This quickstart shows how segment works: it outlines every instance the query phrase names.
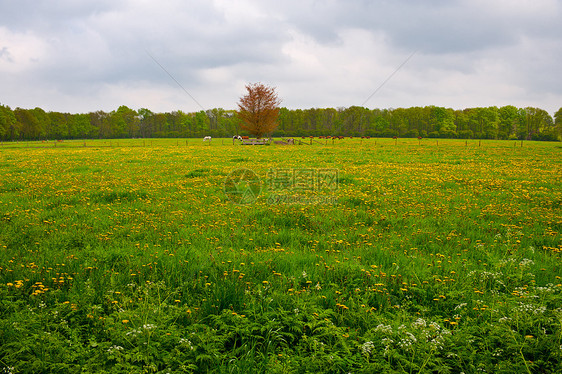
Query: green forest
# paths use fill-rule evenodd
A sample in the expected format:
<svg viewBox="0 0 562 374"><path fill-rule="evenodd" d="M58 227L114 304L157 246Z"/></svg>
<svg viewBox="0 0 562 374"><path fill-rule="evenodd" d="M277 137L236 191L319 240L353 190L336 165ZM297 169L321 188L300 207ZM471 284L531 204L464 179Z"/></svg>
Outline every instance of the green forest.
<svg viewBox="0 0 562 374"><path fill-rule="evenodd" d="M501 107L481 107L459 110L435 106L388 109L369 109L365 107L293 109L281 108L277 128L272 136L341 136L458 138L465 139L508 139L562 141L562 107L555 113L554 118L545 110L531 107L521 108L509 105ZM201 137L205 136L228 137L237 134L244 135L236 111L219 108L191 113L179 111L156 113L144 108L133 110L124 105L111 112L100 111L78 114L47 112L41 108L25 109L0 105L0 140L5 141L65 139L150 138Z"/></svg>

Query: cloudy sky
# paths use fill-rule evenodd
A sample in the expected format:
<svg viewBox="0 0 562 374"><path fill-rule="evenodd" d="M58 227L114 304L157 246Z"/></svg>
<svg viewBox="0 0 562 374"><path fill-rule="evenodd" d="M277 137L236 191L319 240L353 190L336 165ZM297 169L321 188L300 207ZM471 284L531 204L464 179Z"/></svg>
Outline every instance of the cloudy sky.
<svg viewBox="0 0 562 374"><path fill-rule="evenodd" d="M246 83L259 81L276 87L285 107L294 108L365 106L371 108L391 108L433 105L462 109L467 107L514 105L520 107L532 106L547 110L552 116L562 105L562 1L556 0L147 0L0 0L0 104L25 108L40 107L48 111L85 112L100 110L111 111L124 104L134 109L147 108L157 112L180 110L189 112L218 107L234 110Z"/></svg>

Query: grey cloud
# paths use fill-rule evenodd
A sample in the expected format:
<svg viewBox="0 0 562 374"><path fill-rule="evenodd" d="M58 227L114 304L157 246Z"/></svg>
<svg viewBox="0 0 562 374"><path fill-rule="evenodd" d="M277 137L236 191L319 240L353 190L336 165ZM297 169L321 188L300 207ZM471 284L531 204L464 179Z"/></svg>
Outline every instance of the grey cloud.
<svg viewBox="0 0 562 374"><path fill-rule="evenodd" d="M3 59L9 62L12 62L13 60L7 47L2 47L2 49L0 49L0 59Z"/></svg>
<svg viewBox="0 0 562 374"><path fill-rule="evenodd" d="M408 90L407 77L412 91L435 90L435 97L463 90L459 87L439 88L436 82L457 82L459 77L484 84L513 85L530 97L560 97L562 86L558 73L558 62L562 57L561 43L562 29L560 4L545 0L532 3L476 0L434 1L335 0L191 1L171 0L157 3L128 0L75 1L69 0L35 1L0 1L0 28L16 35L30 35L42 41L44 50L33 55L35 62L6 78L2 66L18 60L17 51L0 39L0 74L3 84L0 88L0 99L14 97L12 105L20 105L17 100L33 89L35 98L49 95L48 103L54 102L53 92L63 96L87 94L91 109L105 105L104 87L152 87L162 91L168 84L172 97L178 89L144 51L148 50L186 88L196 90L209 101L208 106L225 106L236 100L235 93L242 82L259 80L285 85L286 105L315 106L359 104L415 49L419 52L380 94L400 100L400 93L392 90ZM304 43L296 53L319 53L319 70L307 65L283 49L301 36L311 38L311 51ZM365 60L364 82L360 72L353 72L356 80L350 83L348 66L354 57ZM354 44L349 42L348 30L364 30L356 35L366 38ZM222 73L213 82L206 73L214 69ZM512 97L523 102L524 97Z"/></svg>
<svg viewBox="0 0 562 374"><path fill-rule="evenodd" d="M275 10L283 14L298 28L323 43L337 42L338 36L337 30L347 28L360 28L376 32L383 31L396 47L408 50L418 49L428 53L443 53L475 51L517 43L522 34L551 35L555 32L562 33L562 26L557 20L560 16L561 7L556 7L554 13L540 12L530 12L525 9L514 11L515 5L494 6L494 2L448 1L413 1L403 0L389 1L379 0L375 1L359 0L318 2L320 1L303 0L298 2L305 4L305 8L296 6L292 7L281 1ZM529 9L537 8L537 3L528 3Z"/></svg>

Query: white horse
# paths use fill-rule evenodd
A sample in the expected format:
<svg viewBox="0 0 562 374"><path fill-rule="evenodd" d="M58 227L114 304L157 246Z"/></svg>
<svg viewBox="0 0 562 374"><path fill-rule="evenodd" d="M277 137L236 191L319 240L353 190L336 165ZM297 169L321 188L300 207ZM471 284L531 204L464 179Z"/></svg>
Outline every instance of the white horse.
<svg viewBox="0 0 562 374"><path fill-rule="evenodd" d="M205 136L203 140L204 142L206 141L211 142L211 138L212 140L211 136Z"/></svg>

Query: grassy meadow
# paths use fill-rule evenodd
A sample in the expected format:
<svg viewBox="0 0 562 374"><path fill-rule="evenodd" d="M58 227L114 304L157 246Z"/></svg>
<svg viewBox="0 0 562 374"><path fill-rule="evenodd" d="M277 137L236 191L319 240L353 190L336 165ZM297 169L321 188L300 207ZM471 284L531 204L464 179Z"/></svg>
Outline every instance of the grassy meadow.
<svg viewBox="0 0 562 374"><path fill-rule="evenodd" d="M135 139L117 140L11 143L0 143L0 373L182 373L562 373L562 147L559 143L414 139L348 139L295 146L240 146L227 139L213 139L210 145L199 139ZM247 204L237 204L229 193L239 193ZM244 174L230 174L242 168L250 170Z"/></svg>

